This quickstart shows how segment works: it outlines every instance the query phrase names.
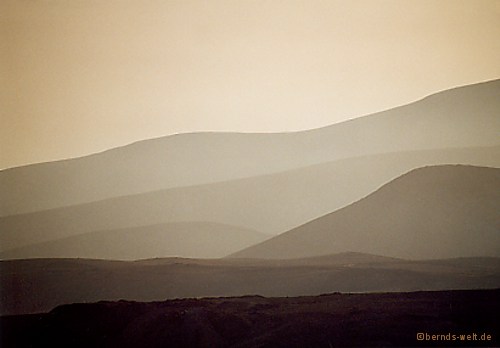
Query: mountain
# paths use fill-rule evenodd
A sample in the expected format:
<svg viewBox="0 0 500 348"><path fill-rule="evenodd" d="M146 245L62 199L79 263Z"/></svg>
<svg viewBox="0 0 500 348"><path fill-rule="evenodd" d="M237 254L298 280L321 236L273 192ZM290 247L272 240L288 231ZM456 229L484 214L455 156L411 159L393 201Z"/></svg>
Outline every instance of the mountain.
<svg viewBox="0 0 500 348"><path fill-rule="evenodd" d="M466 166L434 166L414 170L392 181L363 199L337 211L312 221L271 239L231 255L232 257L255 258L298 258L349 251L363 252L403 258L420 259L445 258L467 256L500 256L500 169Z"/></svg>
<svg viewBox="0 0 500 348"><path fill-rule="evenodd" d="M415 168L427 165L447 163L454 164L458 163L484 166L494 164L500 167L500 146L477 148L417 151L376 155L340 160L275 174L211 184L164 190L115 198L73 206L0 218L0 252L48 241L92 232L143 227L158 224L205 221L273 234L281 233L359 200L389 181ZM44 247L45 253L52 249L55 254L42 254L46 257L60 257L60 250ZM0 257L5 258L9 255L23 256L21 248L14 253L0 253ZM113 258L114 253L111 247L107 257L101 253L99 257ZM185 256L205 257L206 254L188 255L180 253ZM30 257L34 253L28 252L23 257ZM151 254L143 257L153 257L157 255Z"/></svg>
<svg viewBox="0 0 500 348"><path fill-rule="evenodd" d="M215 258L221 257L269 238L270 236L254 231L238 227L208 222L179 222L164 224L127 228L115 230L97 231L75 236L34 244L0 253L0 259L63 257L127 260L133 260L158 257L176 256L183 257Z"/></svg>
<svg viewBox="0 0 500 348"><path fill-rule="evenodd" d="M314 258L289 260L221 259L194 259L174 258L133 261L89 260L85 259L37 259L0 261L0 315L44 312L62 304L124 299L128 300L145 301L213 296L238 296L252 294L267 296L290 296L317 295L330 292L363 292L498 288L500 284L500 258L469 258L423 261L413 261L356 253L344 253Z"/></svg>
<svg viewBox="0 0 500 348"><path fill-rule="evenodd" d="M489 146L499 145L498 131L500 124L498 113L500 106L500 79L487 82L453 89L433 95L415 103L323 128L295 133L268 134L203 133L178 135L138 142L127 146L80 158L32 165L0 171L0 216L5 216L37 211L164 189L198 185L269 174L347 158L394 152Z"/></svg>

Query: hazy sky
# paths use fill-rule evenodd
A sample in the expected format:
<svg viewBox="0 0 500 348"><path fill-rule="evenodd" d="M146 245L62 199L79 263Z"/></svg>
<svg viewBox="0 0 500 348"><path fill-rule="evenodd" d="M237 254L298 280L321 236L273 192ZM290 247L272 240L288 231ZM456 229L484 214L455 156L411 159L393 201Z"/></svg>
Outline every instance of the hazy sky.
<svg viewBox="0 0 500 348"><path fill-rule="evenodd" d="M475 0L391 1L260 1L60 0L0 0L0 109L2 125L0 129L0 168L84 155L143 139L181 132L212 131L274 132L314 128L410 102L443 89L500 77L500 1Z"/></svg>

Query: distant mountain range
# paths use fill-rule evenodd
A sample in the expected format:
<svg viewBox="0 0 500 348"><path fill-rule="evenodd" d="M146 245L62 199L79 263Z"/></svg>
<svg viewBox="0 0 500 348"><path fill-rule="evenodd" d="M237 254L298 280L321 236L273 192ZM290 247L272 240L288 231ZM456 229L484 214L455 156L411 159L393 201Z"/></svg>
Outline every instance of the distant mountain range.
<svg viewBox="0 0 500 348"><path fill-rule="evenodd" d="M203 133L178 135L143 141L90 156L68 160L38 164L4 170L0 172L0 216L5 216L38 211L164 189L183 187L265 175L348 158L398 152L475 147L486 147L499 145L498 131L500 127L500 80L487 82L441 92L411 104L327 127L303 132L276 134Z"/></svg>
<svg viewBox="0 0 500 348"><path fill-rule="evenodd" d="M71 250L76 252L74 256L93 258L114 258L119 255L126 260L138 255L130 245L131 254L113 252L112 244L118 249L123 240L117 231L124 230L130 236L133 230L137 235L135 245L143 251L140 258L163 256L206 257L223 257L220 253L210 251L210 245L217 245L215 237L214 244L206 244L206 251L194 256L191 252L187 242L170 240L174 245L183 246L176 250L170 246L163 245L164 254L157 255L158 248L153 248L149 254L141 246L152 242L165 243L165 239L140 242L138 236L143 231L148 231L151 225L177 226L181 224L194 224L199 231L209 229L214 225L233 226L235 233L234 238L243 238L228 244L226 255L251 245L245 243L263 241L252 237L246 238L235 231L251 230L275 235L296 227L304 223L339 209L362 198L377 189L383 184L419 165L446 163L472 163L480 165L491 163L500 163L500 146L485 148L419 151L371 156L336 161L281 173L220 183L165 190L116 198L68 207L0 218L0 258L46 257L71 256ZM71 241L86 240L87 249L82 247L77 249L70 247ZM188 236L190 229L182 229L186 234L176 234L196 244L194 236ZM109 241L109 248L104 248L99 244L105 240ZM111 235L101 236L111 232L117 239L113 244ZM223 227L224 232L230 233L228 228ZM50 246L49 241L58 240ZM166 237L168 228L164 228ZM202 227L203 222L209 226ZM102 253L94 252L102 249Z"/></svg>
<svg viewBox="0 0 500 348"><path fill-rule="evenodd" d="M500 166L500 116L500 79L442 92L412 104L316 130L282 134L243 134L211 133L178 135L145 141L91 156L0 171L0 189L2 196L0 213L0 258L71 257L126 259L176 256L183 257L220 257L230 254L246 257L301 257L353 250L391 256L415 258L435 258L465 256L499 256L498 243L499 215L490 208L498 202L499 181L487 179L488 187L477 183L484 181L483 175L494 171L456 167L428 172L429 186L421 185L419 174L406 175L398 181L390 182L417 168L457 164L496 168ZM404 197L390 188L403 182L414 189ZM469 173L463 179L470 191L460 191L463 185L448 186L465 170ZM277 234L284 234L259 245L255 245ZM447 195L437 197L436 193L447 188ZM433 247L425 248L423 239L428 239ZM433 185L433 175L442 181Z"/></svg>

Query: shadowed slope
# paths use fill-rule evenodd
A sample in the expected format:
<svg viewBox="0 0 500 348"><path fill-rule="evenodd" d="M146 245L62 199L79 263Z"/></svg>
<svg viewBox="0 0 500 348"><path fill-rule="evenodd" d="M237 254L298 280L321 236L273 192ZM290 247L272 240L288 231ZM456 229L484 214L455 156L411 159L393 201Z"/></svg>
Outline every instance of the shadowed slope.
<svg viewBox="0 0 500 348"><path fill-rule="evenodd" d="M4 216L53 208L161 189L202 184L279 172L345 158L392 152L432 149L499 145L500 79L442 92L405 106L323 128L303 132L280 134L253 134L203 133L178 135L144 141L90 156L74 159L33 165L0 171L0 216Z"/></svg>
<svg viewBox="0 0 500 348"><path fill-rule="evenodd" d="M281 233L336 210L369 194L385 183L414 168L425 165L448 163L460 163L480 165L496 164L500 167L500 146L483 148L418 151L371 156L342 160L276 174L221 183L166 190L118 198L70 207L0 218L0 252L32 244L95 231L119 229L182 221L210 221L273 234Z"/></svg>
<svg viewBox="0 0 500 348"><path fill-rule="evenodd" d="M500 169L460 166L437 166L417 169L387 184L369 196L345 208L315 220L260 244L234 254L232 257L269 258L291 258L304 257L341 252L347 250L413 259L442 258L468 256L500 256L500 214L498 208L500 204Z"/></svg>
<svg viewBox="0 0 500 348"><path fill-rule="evenodd" d="M115 230L98 231L42 243L35 244L7 251L0 253L0 259L63 257L127 260L132 260L159 257L169 257L173 256L188 257L211 258L221 257L269 238L270 236L254 231L233 226L207 222L185 222L183 223L172 223Z"/></svg>

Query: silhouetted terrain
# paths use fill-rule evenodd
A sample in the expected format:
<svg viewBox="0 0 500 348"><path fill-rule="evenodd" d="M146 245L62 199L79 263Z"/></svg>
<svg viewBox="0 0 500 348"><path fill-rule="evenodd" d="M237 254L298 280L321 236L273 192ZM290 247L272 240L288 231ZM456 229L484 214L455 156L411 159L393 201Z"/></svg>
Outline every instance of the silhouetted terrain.
<svg viewBox="0 0 500 348"><path fill-rule="evenodd" d="M229 298L186 299L152 303L121 302L103 302L92 304L73 304L59 307L47 314L16 317L1 317L3 347L288 347L334 347L357 346L361 347L414 346L498 346L499 342L500 323L497 316L500 311L500 290L475 290L471 291L455 291L365 294L332 294L314 297L280 298L267 298L256 296ZM437 341L417 341L417 333L445 336ZM491 340L486 341L486 335L490 335Z"/></svg>
<svg viewBox="0 0 500 348"><path fill-rule="evenodd" d="M102 239L111 241L119 233L112 233L108 230L130 229L147 231L152 224L195 223L202 221L234 226L236 230L248 229L273 234L284 232L343 207L367 195L394 178L422 165L449 163L468 163L477 165L500 164L500 147L418 151L368 156L336 161L276 174L212 184L164 190L111 199L74 206L0 218L0 251L36 244L13 252L0 253L1 258L59 257L64 256L72 257L136 259L134 252L127 255L115 252L113 248L102 248ZM170 256L199 257L215 256L214 253L189 254L180 248L177 253L156 254L157 248L141 254L140 258L164 257ZM82 238L91 250L102 250L102 253L82 253L83 248L73 255L68 250L75 250L71 243ZM87 237L80 236L41 245L39 243L78 235L91 232ZM241 240L239 250L250 245ZM194 239L194 234L186 233L186 239ZM229 251L229 245L227 254L238 251L238 247ZM168 246L164 246L164 251L171 250Z"/></svg>
<svg viewBox="0 0 500 348"><path fill-rule="evenodd" d="M500 116L500 79L441 92L414 103L320 129L291 133L267 134L203 133L178 135L143 141L82 158L26 166L0 171L0 316L1 347L293 347L465 345L469 342L420 342L415 334L492 334L495 341L474 344L498 345L499 290L500 286L500 171ZM385 292L378 294L340 295L333 292ZM167 301L146 304L126 301Z"/></svg>
<svg viewBox="0 0 500 348"><path fill-rule="evenodd" d="M93 302L101 300L117 300L122 299L144 301L206 296L239 296L247 294L256 294L266 296L284 296L317 295L334 291L353 292L500 288L500 258L472 258L425 261L412 261L355 253L344 253L314 258L289 260L211 259L183 259L179 258L155 259L132 262L74 259L37 259L4 261L0 262L0 279L1 289L0 314L23 314L49 311L57 305L79 302Z"/></svg>
<svg viewBox="0 0 500 348"><path fill-rule="evenodd" d="M414 170L396 179L365 198L351 205L233 255L233 257L260 258L300 258L342 252L347 250L402 258L419 259L445 258L471 256L500 256L500 169L465 166L433 166Z"/></svg>
<svg viewBox="0 0 500 348"><path fill-rule="evenodd" d="M498 132L500 121L498 114L500 107L500 79L450 90L433 95L415 103L323 128L295 133L273 134L200 133L178 135L138 142L130 145L81 158L33 165L0 171L0 216L5 216L36 211L163 189L203 184L274 173L347 158L394 152L490 146L499 145Z"/></svg>

